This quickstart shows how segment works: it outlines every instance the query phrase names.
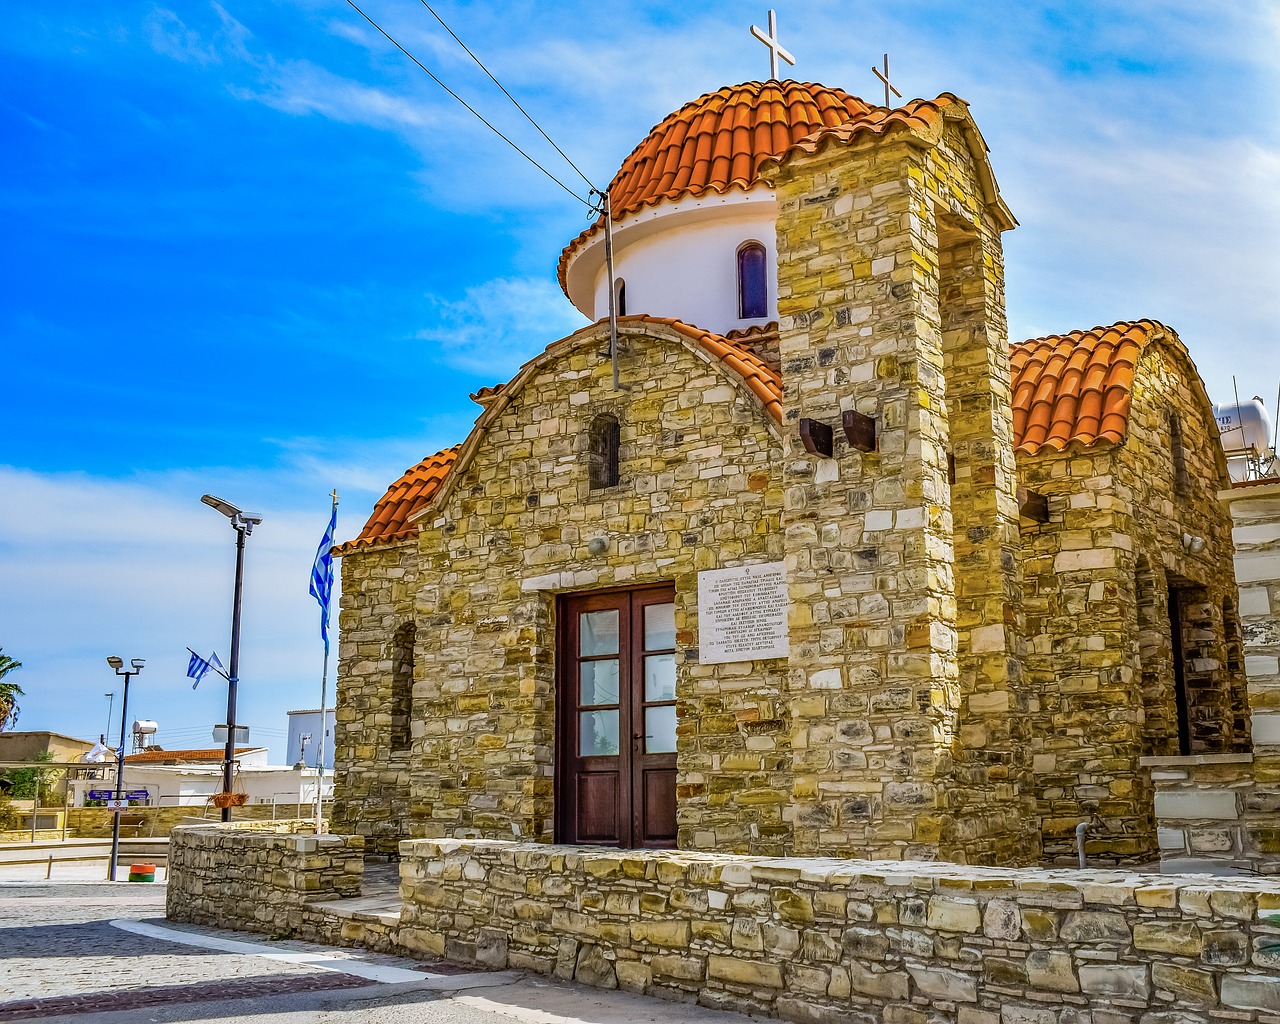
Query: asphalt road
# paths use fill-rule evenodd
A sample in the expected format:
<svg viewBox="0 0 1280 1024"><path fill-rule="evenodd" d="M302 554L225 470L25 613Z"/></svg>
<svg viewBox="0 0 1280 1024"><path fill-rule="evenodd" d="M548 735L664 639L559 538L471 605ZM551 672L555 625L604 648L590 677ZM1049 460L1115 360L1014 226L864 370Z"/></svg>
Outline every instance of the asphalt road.
<svg viewBox="0 0 1280 1024"><path fill-rule="evenodd" d="M361 951L329 948L307 943L274 941L255 934L171 924L164 920L164 884L98 882L88 872L83 879L0 881L0 1021L37 1020L62 1024L235 1021L269 1024L492 1024L654 1024L661 1021L700 1024L743 1024L752 1018L697 1007L558 983L514 972L441 973L429 964Z"/></svg>

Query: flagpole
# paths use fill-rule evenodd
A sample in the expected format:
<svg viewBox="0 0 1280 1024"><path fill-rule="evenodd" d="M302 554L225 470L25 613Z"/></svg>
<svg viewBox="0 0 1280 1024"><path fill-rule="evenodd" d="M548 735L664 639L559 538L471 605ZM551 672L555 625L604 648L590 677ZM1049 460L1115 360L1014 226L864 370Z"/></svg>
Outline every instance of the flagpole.
<svg viewBox="0 0 1280 1024"><path fill-rule="evenodd" d="M315 829L316 834L320 834L323 830L322 821L322 811L325 745L327 689L327 682L329 662L329 650L326 642L323 666L320 711L321 718L319 731L320 735L317 747L317 785L316 796Z"/></svg>
<svg viewBox="0 0 1280 1024"><path fill-rule="evenodd" d="M315 833L320 834L323 830L323 789L327 708L327 688L330 647L328 635L329 607L328 603L330 594L326 592L322 615L322 622L324 638L324 653L320 710L319 740L317 746L317 780L315 802ZM338 495L335 488L332 493L331 529L336 528L336 517L338 502ZM332 571L330 567L330 580Z"/></svg>

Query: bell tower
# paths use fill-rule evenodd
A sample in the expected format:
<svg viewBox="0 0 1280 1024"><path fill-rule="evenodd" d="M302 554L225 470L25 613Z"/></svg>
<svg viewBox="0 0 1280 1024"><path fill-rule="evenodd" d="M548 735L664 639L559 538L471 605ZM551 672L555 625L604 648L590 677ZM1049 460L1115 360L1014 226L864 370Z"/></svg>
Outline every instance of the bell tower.
<svg viewBox="0 0 1280 1024"><path fill-rule="evenodd" d="M778 293L786 443L784 529L790 599L789 699L794 765L792 812L796 854L1012 864L1031 861L1038 852L1024 726L1028 706L1021 668L1018 526L1001 234L1016 224L999 195L981 137L963 101L948 94L890 111L881 107L838 127L819 130L759 168L777 191Z"/></svg>

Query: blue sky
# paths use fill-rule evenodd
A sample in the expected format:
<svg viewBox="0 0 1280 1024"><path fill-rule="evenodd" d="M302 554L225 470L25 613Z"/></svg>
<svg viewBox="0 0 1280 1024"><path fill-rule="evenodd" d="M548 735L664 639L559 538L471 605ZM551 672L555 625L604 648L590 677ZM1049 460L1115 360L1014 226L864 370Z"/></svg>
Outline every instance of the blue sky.
<svg viewBox="0 0 1280 1024"><path fill-rule="evenodd" d="M207 490L265 514L248 550L241 719L282 758L286 710L318 704L322 652L306 575L336 486L342 538L356 534L382 489L410 463L464 437L478 410L466 397L582 323L554 284L559 249L586 224L585 209L487 133L342 2L195 1L183 4L5 5L7 31L0 40L0 323L8 380L0 417L0 646L26 666L10 678L27 689L21 726L94 736L106 726L109 654L149 659L131 694L131 717L157 718L165 746L202 745L225 710L225 688L185 682L186 644L226 655L234 535L199 499ZM1280 140L1268 104L1277 91L1280 17L1269 3L850 4L778 0L779 35L799 61L793 76L878 96L869 68L889 50L896 84L909 97L952 91L971 101L1004 194L1022 226L1005 237L1011 336L1018 338L1149 316L1176 327L1217 398L1260 393L1272 409L1280 376L1280 290L1275 286ZM600 185L655 122L699 93L767 74L767 53L747 33L768 11L744 3L441 3L436 9ZM370 0L364 8L437 73L573 184L574 179L416 1Z"/></svg>

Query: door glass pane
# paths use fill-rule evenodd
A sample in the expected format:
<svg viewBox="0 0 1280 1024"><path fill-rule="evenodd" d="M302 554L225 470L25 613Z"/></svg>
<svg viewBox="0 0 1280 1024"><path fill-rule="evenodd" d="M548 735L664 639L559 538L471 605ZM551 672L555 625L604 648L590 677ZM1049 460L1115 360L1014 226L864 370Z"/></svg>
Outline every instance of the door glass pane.
<svg viewBox="0 0 1280 1024"><path fill-rule="evenodd" d="M644 660L645 676L645 693L644 698L646 702L675 701L675 654L647 655Z"/></svg>
<svg viewBox="0 0 1280 1024"><path fill-rule="evenodd" d="M674 706L649 707L645 710L646 732L646 753L667 753L676 751L676 710Z"/></svg>
<svg viewBox="0 0 1280 1024"><path fill-rule="evenodd" d="M580 756L608 756L617 755L619 751L619 712L616 710L580 712Z"/></svg>
<svg viewBox="0 0 1280 1024"><path fill-rule="evenodd" d="M648 605L644 607L644 650L657 650L670 649L676 647L675 634L674 603Z"/></svg>
<svg viewBox="0 0 1280 1024"><path fill-rule="evenodd" d="M618 654L619 632L619 611L614 609L580 613L579 617L580 655L584 656L614 654Z"/></svg>
<svg viewBox="0 0 1280 1024"><path fill-rule="evenodd" d="M618 694L619 664L616 659L580 663L580 695L579 702L581 706L604 705L615 705L619 703Z"/></svg>

